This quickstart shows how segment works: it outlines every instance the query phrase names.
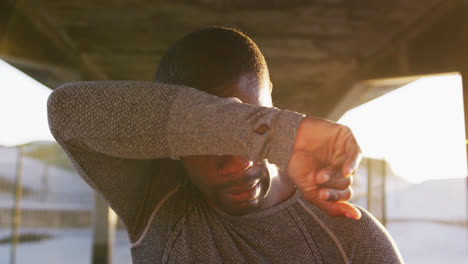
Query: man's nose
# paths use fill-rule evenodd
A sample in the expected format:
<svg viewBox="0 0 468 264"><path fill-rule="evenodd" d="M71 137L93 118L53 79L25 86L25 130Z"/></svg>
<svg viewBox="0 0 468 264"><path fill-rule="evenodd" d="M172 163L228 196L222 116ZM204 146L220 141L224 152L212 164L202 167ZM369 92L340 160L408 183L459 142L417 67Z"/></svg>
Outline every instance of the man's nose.
<svg viewBox="0 0 468 264"><path fill-rule="evenodd" d="M222 175L227 175L225 176L239 174L251 167L253 164L253 162L241 156L225 155L223 155L218 157L217 164L218 173Z"/></svg>

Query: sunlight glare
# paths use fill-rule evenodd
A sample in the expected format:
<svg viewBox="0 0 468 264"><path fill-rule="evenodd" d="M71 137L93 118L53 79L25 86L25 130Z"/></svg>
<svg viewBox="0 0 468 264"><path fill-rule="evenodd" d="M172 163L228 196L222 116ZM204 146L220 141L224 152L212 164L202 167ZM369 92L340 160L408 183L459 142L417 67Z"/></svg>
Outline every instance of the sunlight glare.
<svg viewBox="0 0 468 264"><path fill-rule="evenodd" d="M0 145L12 146L38 140L52 141L54 140L49 130L47 118L47 111L46 107L47 99L52 90L48 88L2 60L0 60L0 122L2 129L0 129Z"/></svg>
<svg viewBox="0 0 468 264"><path fill-rule="evenodd" d="M408 181L416 183L431 179L441 179L466 177L467 171L462 86L461 75L441 75L443 76L424 77L353 109L347 112L338 122L349 126L353 131L363 151L363 155L368 157L385 159L398 176L405 177Z"/></svg>

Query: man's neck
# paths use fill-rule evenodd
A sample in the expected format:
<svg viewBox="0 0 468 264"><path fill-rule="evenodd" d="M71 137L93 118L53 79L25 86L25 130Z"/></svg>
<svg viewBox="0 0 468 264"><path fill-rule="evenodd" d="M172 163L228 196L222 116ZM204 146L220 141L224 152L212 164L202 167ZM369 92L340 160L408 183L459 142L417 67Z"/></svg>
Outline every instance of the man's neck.
<svg viewBox="0 0 468 264"><path fill-rule="evenodd" d="M293 183L289 180L288 176L280 172L279 172L277 177L273 177L272 180L270 189L268 195L260 208L265 209L273 206L283 202L292 197L296 193L296 188Z"/></svg>

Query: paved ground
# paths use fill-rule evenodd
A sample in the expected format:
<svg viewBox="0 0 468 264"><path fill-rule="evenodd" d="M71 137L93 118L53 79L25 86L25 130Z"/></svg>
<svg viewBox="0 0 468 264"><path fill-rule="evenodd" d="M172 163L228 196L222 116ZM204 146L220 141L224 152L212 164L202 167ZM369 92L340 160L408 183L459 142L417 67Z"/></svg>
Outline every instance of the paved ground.
<svg viewBox="0 0 468 264"><path fill-rule="evenodd" d="M468 229L464 227L451 225L447 225L432 223L416 223L391 223L387 225L387 228L394 239L403 256L405 263L412 264L412 263L437 264L444 263L457 264L468 263Z"/></svg>
<svg viewBox="0 0 468 264"><path fill-rule="evenodd" d="M405 262L410 264L415 263L433 264L446 263L454 264L461 263L468 263L468 229L463 227L431 223L390 223L387 228L395 240L404 258ZM17 264L43 263L54 264L77 264L90 263L91 255L91 246L92 232L88 229L28 229L21 232L32 232L42 234L50 234L55 235L53 239L37 242L21 244L17 250ZM131 262L128 240L125 231L117 231L113 256L114 264L126 264ZM9 263L10 245L0 245L0 263ZM0 237L8 235L9 230L0 230Z"/></svg>
<svg viewBox="0 0 468 264"><path fill-rule="evenodd" d="M83 264L91 262L91 249L92 231L89 229L62 229L58 230L46 229L37 229L33 230L22 230L22 232L32 232L42 234L50 234L55 235L53 239L37 242L20 244L17 249L17 264L43 263L54 264ZM117 231L116 236L113 255L113 264L126 264L131 263L131 259L127 235L124 231ZM0 245L0 263L9 263L10 252L11 248L10 245ZM0 233L2 236L9 233L3 229Z"/></svg>

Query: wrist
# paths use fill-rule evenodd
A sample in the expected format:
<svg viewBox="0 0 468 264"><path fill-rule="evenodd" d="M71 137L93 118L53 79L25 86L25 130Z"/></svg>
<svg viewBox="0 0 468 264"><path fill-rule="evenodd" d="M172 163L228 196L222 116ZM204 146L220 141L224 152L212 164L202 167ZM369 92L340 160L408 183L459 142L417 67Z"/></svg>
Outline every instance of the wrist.
<svg viewBox="0 0 468 264"><path fill-rule="evenodd" d="M268 153L267 157L270 162L275 164L281 169L279 170L285 171L290 158L293 152L296 139L296 135L298 131L299 126L303 119L304 119L305 115L295 112L286 110L282 110L277 116L274 121L271 125L271 129L273 133L273 138Z"/></svg>

